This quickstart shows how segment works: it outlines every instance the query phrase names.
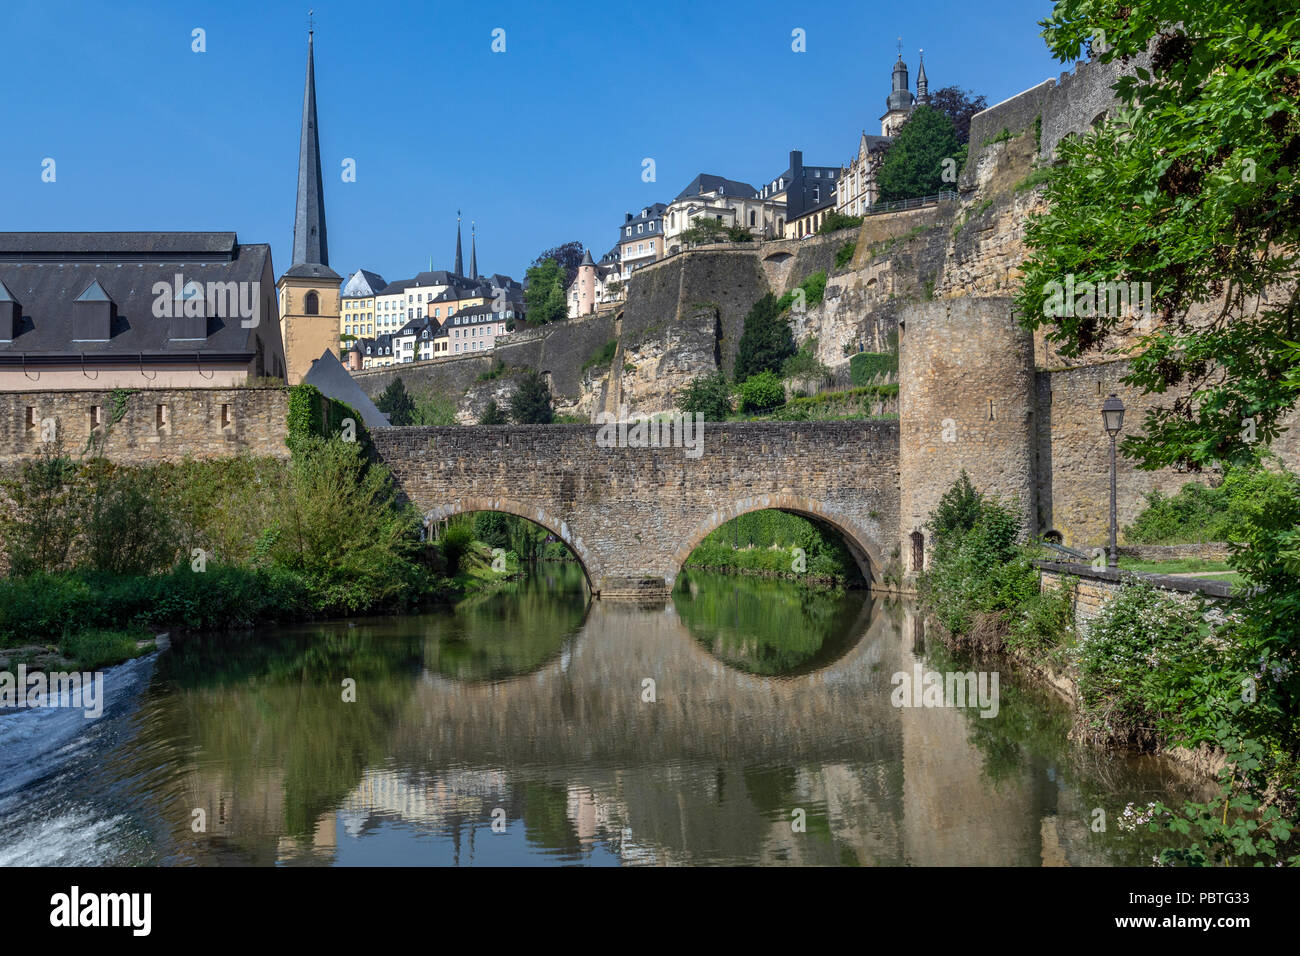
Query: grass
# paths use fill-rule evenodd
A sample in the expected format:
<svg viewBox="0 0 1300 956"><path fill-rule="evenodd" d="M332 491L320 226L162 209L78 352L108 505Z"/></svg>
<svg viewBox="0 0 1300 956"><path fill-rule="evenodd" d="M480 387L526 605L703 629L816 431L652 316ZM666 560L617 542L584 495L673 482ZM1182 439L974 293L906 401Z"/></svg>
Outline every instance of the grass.
<svg viewBox="0 0 1300 956"><path fill-rule="evenodd" d="M152 641L141 647L140 642L149 637L144 631L131 631L92 629L68 635L60 643L60 652L71 661L78 670L95 670L127 661L153 650Z"/></svg>
<svg viewBox="0 0 1300 956"><path fill-rule="evenodd" d="M1155 574L1172 575L1181 575L1194 574L1201 580L1223 581L1235 586L1244 585L1244 577L1239 573L1232 570L1225 560L1206 560L1198 558L1182 558L1162 560L1142 560L1121 557L1119 564L1121 570L1137 571Z"/></svg>

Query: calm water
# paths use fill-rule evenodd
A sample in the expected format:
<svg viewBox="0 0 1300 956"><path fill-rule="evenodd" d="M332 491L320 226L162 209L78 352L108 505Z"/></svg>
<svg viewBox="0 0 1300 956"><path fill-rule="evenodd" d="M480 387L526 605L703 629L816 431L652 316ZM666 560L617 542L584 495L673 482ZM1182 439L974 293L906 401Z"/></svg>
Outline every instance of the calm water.
<svg viewBox="0 0 1300 956"><path fill-rule="evenodd" d="M1151 835L1125 832L1115 822L1127 803L1170 798L1181 790L1173 773L1158 761L1111 758L1067 744L1068 713L1054 700L1001 676L999 714L985 719L972 709L891 706L892 673L966 668L929 643L910 603L812 592L781 582L684 573L669 604L652 610L588 601L576 566L550 565L535 579L442 613L279 629L202 646L191 644L111 671L107 712L90 726L71 712L30 712L0 717L0 864L265 864L304 865L679 864L684 863L1146 865L1155 849ZM1109 817L1105 832L1092 832L1097 807ZM355 682L355 701L344 702L346 682Z"/></svg>

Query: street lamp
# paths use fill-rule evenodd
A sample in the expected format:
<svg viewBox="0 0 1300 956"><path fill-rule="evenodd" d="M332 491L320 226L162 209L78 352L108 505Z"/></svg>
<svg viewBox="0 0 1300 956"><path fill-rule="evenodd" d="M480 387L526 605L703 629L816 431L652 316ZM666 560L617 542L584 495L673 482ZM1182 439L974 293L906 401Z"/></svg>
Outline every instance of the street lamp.
<svg viewBox="0 0 1300 956"><path fill-rule="evenodd" d="M1105 431L1110 438L1110 500L1108 569L1116 569L1118 565L1117 538L1116 444L1118 435L1122 428L1125 407L1115 393L1111 393L1105 401L1101 409Z"/></svg>

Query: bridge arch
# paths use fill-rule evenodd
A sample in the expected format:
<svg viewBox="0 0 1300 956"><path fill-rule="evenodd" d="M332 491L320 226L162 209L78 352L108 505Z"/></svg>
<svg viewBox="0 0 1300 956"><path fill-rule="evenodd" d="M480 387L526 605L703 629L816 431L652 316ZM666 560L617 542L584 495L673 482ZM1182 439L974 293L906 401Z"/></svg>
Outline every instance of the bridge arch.
<svg viewBox="0 0 1300 956"><path fill-rule="evenodd" d="M589 589L594 593L598 592L598 561L583 542L582 538L574 534L566 521L549 514L541 507L506 498L464 497L434 507L426 512L424 517L426 526L455 515L479 512L501 512L529 520L557 536L577 558L585 577Z"/></svg>
<svg viewBox="0 0 1300 956"><path fill-rule="evenodd" d="M790 512L830 526L839 533L858 566L866 583L871 584L883 581L883 562L881 549L873 534L852 519L816 500L796 495L778 493L745 498L714 511L685 538L674 554L673 564L667 584L671 591L676 576L691 553L709 533L731 520L745 513L769 509Z"/></svg>

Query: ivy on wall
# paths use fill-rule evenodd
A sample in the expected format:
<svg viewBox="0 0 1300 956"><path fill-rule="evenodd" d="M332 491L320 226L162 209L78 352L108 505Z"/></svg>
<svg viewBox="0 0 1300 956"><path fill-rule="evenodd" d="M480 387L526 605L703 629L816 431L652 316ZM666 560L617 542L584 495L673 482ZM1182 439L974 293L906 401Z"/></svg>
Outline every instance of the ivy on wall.
<svg viewBox="0 0 1300 956"><path fill-rule="evenodd" d="M356 440L369 448L370 440L360 414L348 404L325 396L314 386L305 383L289 387L286 443L291 451L297 451L305 437L313 436L325 438L338 437L345 432L345 420L352 419Z"/></svg>

